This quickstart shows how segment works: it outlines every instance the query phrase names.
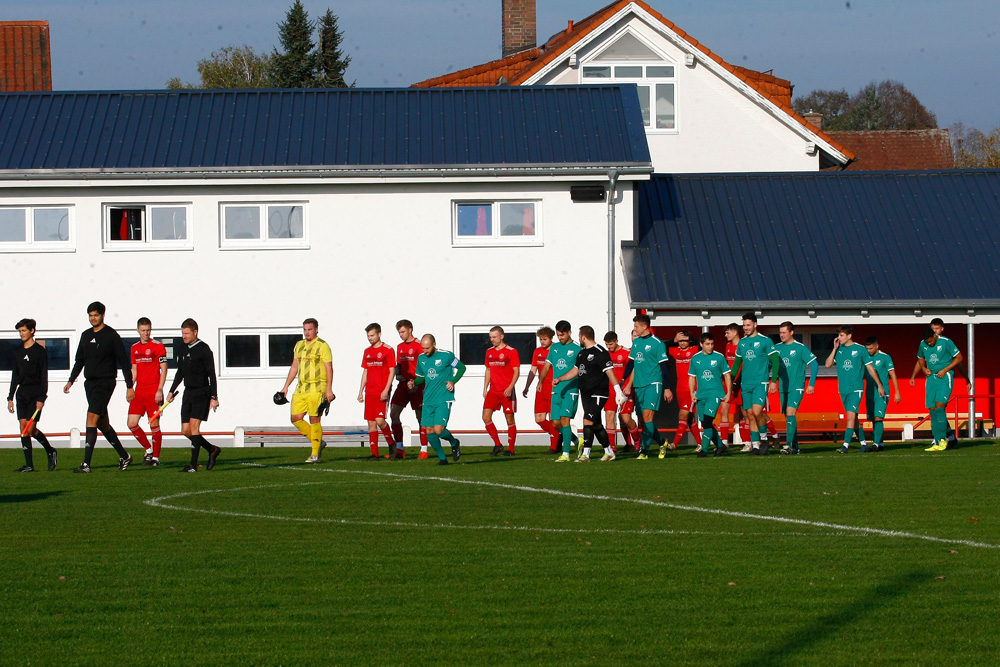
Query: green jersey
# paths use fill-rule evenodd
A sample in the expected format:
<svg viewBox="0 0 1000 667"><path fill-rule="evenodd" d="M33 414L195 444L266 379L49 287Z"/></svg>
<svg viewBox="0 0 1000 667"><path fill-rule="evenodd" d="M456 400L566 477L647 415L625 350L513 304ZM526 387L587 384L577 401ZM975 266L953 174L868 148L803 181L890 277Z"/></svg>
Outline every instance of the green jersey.
<svg viewBox="0 0 1000 667"><path fill-rule="evenodd" d="M876 373L888 397L890 387L889 380L889 372L895 369L891 356L884 352L880 351L872 357L872 366ZM871 377L866 374L865 378L866 382L865 388L866 394L877 393L875 384Z"/></svg>
<svg viewBox="0 0 1000 667"><path fill-rule="evenodd" d="M581 349L580 345L572 341L564 345L557 340L550 346L546 361L552 365L551 376L553 380L562 376L574 368L577 363L577 356ZM574 391L578 386L578 376L557 386L560 391Z"/></svg>
<svg viewBox="0 0 1000 667"><path fill-rule="evenodd" d="M775 346L781 361L779 368L779 380L781 384L781 391L785 393L803 388L806 382L806 369L813 363L817 363L811 379L814 385L818 368L817 359L810 349L800 342L794 341L788 343L780 343Z"/></svg>
<svg viewBox="0 0 1000 667"><path fill-rule="evenodd" d="M429 405L443 405L454 401L454 391L449 391L446 386L446 382L453 381L455 376L455 370L460 363L453 353L447 350L437 349L433 355L420 354L417 361L416 376L424 378L425 384L423 403Z"/></svg>
<svg viewBox="0 0 1000 667"><path fill-rule="evenodd" d="M835 360L840 394L843 395L864 390L864 377L867 372L865 367L872 364L872 360L865 346L856 343L849 345L840 345L835 354Z"/></svg>
<svg viewBox="0 0 1000 667"><path fill-rule="evenodd" d="M725 390L724 375L731 373L724 355L714 350L710 355L700 352L691 357L688 376L696 378L696 388L698 401L715 398L725 398Z"/></svg>
<svg viewBox="0 0 1000 667"><path fill-rule="evenodd" d="M660 367L660 363L669 359L666 346L659 338L652 334L634 339L632 347L629 353L629 357L633 362L633 387L641 387L663 384L663 376Z"/></svg>
<svg viewBox="0 0 1000 667"><path fill-rule="evenodd" d="M932 374L935 374L947 367L960 352L952 340L943 336L938 336L936 343L932 346L927 345L926 341L921 341L918 352L918 358L923 358ZM953 369L949 374L953 374Z"/></svg>
<svg viewBox="0 0 1000 667"><path fill-rule="evenodd" d="M748 387L769 382L770 378L770 364L769 355L775 351L773 341L768 337L756 332L755 335L741 338L737 346L736 359L743 359L740 373L742 386Z"/></svg>

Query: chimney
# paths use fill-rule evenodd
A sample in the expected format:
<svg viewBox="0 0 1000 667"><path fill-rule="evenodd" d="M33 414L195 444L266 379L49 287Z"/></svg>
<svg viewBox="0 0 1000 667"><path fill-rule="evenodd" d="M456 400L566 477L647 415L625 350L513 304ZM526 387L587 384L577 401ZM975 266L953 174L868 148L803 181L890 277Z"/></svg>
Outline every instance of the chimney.
<svg viewBox="0 0 1000 667"><path fill-rule="evenodd" d="M536 46L536 0L502 0L502 56L506 57Z"/></svg>
<svg viewBox="0 0 1000 667"><path fill-rule="evenodd" d="M818 129L822 130L822 114L810 110L802 115L809 123Z"/></svg>

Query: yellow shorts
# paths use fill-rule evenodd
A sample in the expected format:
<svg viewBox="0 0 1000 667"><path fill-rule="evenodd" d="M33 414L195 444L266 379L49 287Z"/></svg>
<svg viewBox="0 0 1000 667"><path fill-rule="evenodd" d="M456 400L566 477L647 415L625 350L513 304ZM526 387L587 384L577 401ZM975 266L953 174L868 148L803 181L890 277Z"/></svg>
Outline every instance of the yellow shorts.
<svg viewBox="0 0 1000 667"><path fill-rule="evenodd" d="M324 397L324 392L305 392L301 393L297 392L293 394L291 402L291 414L305 414L311 416L317 416L318 409Z"/></svg>

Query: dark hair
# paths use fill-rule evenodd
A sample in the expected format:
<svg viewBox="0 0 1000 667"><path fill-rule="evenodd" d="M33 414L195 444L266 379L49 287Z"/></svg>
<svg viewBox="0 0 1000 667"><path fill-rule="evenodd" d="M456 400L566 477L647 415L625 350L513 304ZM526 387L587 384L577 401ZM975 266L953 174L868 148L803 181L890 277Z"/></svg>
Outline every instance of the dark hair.
<svg viewBox="0 0 1000 667"><path fill-rule="evenodd" d="M303 321L303 326L310 324L317 328L318 330L318 320L314 318L308 318Z"/></svg>
<svg viewBox="0 0 1000 667"><path fill-rule="evenodd" d="M690 341L691 336L689 331L687 330L680 330L679 333L681 334Z"/></svg>
<svg viewBox="0 0 1000 667"><path fill-rule="evenodd" d="M744 313L742 317L743 321L749 320L757 324L757 315L753 312L749 311Z"/></svg>
<svg viewBox="0 0 1000 667"><path fill-rule="evenodd" d="M145 317L140 317L137 321L136 327L137 326L151 326L151 322L149 318Z"/></svg>
<svg viewBox="0 0 1000 667"><path fill-rule="evenodd" d="M537 330L536 335L540 337L554 338L555 332L552 328L547 326L543 326Z"/></svg>
<svg viewBox="0 0 1000 667"><path fill-rule="evenodd" d="M853 335L853 329L852 325L843 325L837 328L837 333L843 333Z"/></svg>
<svg viewBox="0 0 1000 667"><path fill-rule="evenodd" d="M865 343L866 347L868 345L877 344L878 340L877 336L873 335L866 337Z"/></svg>
<svg viewBox="0 0 1000 667"><path fill-rule="evenodd" d="M633 322L638 323L644 323L647 327L651 325L651 321L649 315L644 313L640 313L633 317Z"/></svg>
<svg viewBox="0 0 1000 667"><path fill-rule="evenodd" d="M793 323L790 321L784 321L779 325L779 329L782 328L786 328L791 332L793 332L795 328Z"/></svg>
<svg viewBox="0 0 1000 667"><path fill-rule="evenodd" d="M924 329L923 334L922 340L925 341L935 337L937 335L932 328L928 327Z"/></svg>
<svg viewBox="0 0 1000 667"><path fill-rule="evenodd" d="M502 335L504 335L504 331L502 327L498 325L497 326L493 326L490 330L490 332L494 332L495 331L501 334Z"/></svg>
<svg viewBox="0 0 1000 667"><path fill-rule="evenodd" d="M594 330L592 326L586 325L582 325L579 330L581 336L589 340L595 340L596 335Z"/></svg>
<svg viewBox="0 0 1000 667"><path fill-rule="evenodd" d="M944 321L940 318L933 318L930 323L932 325L937 325L942 327L946 326L945 325Z"/></svg>
<svg viewBox="0 0 1000 667"><path fill-rule="evenodd" d="M705 332L700 335L699 339L699 343L702 343L706 341L714 341L714 336L709 332Z"/></svg>
<svg viewBox="0 0 1000 667"><path fill-rule="evenodd" d="M87 306L87 313L93 312L97 312L102 316L106 313L106 308L104 304L98 301L96 301Z"/></svg>
<svg viewBox="0 0 1000 667"><path fill-rule="evenodd" d="M557 332L570 332L572 329L571 324L565 320L561 320L556 323L555 328Z"/></svg>
<svg viewBox="0 0 1000 667"><path fill-rule="evenodd" d="M618 337L617 333L613 331L609 331L604 335L603 339L605 343L609 343L613 341L617 341Z"/></svg>
<svg viewBox="0 0 1000 667"><path fill-rule="evenodd" d="M727 325L726 330L738 331L742 330L741 329L740 325L734 322Z"/></svg>
<svg viewBox="0 0 1000 667"><path fill-rule="evenodd" d="M365 327L366 333L373 330L377 332L377 333L381 333L381 329L380 324L376 323L371 323Z"/></svg>
<svg viewBox="0 0 1000 667"><path fill-rule="evenodd" d="M407 319L402 319L396 322L396 329L404 327L408 328L412 330L413 326L411 321Z"/></svg>
<svg viewBox="0 0 1000 667"><path fill-rule="evenodd" d="M188 329L192 331L198 331L199 329L197 322L192 318L187 318L182 322L181 327L183 329Z"/></svg>
<svg viewBox="0 0 1000 667"><path fill-rule="evenodd" d="M20 329L22 326L33 332L36 330L36 320L28 318L22 318L15 326L15 330Z"/></svg>

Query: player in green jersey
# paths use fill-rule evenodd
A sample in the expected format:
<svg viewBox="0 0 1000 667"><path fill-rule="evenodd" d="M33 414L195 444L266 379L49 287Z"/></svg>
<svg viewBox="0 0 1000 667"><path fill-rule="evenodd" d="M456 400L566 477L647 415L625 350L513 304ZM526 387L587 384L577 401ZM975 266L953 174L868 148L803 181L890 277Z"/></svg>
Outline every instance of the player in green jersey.
<svg viewBox="0 0 1000 667"><path fill-rule="evenodd" d="M967 390L970 394L974 393L974 385L970 378L963 362L960 362L954 369L955 373L966 381ZM946 437L949 449L957 446L958 442L957 435L950 422L946 420ZM947 338L944 334L945 328L945 324L941 318L933 318L930 323L930 328L941 338ZM919 361L917 361L914 368L914 375L923 372L925 377L929 376L930 372L925 366L921 367Z"/></svg>
<svg viewBox="0 0 1000 667"><path fill-rule="evenodd" d="M962 361L963 357L951 340L937 334L931 327L924 330L923 339L918 349L918 361L910 380L910 385L914 386L918 370L923 370L927 376L925 404L929 411L934 443L924 451L934 452L947 450L948 443L946 435L947 425L946 406L952 392L954 381L954 370Z"/></svg>
<svg viewBox="0 0 1000 667"><path fill-rule="evenodd" d="M451 444L453 461L458 461L461 455L460 441L446 428L454 399L454 386L466 372L466 366L450 351L437 349L435 336L426 333L421 340L422 353L418 358L415 379L409 381L409 389L424 384L425 387L420 425L426 428L429 443L433 448L439 459L439 466L449 463L440 442L442 438Z"/></svg>
<svg viewBox="0 0 1000 667"><path fill-rule="evenodd" d="M634 390L634 400L636 407L642 409L642 444L637 460L648 460L649 447L653 441L657 441L662 449L667 442L655 427L655 416L661 400L672 401L674 388L669 367L670 360L665 343L651 333L651 319L645 314L639 314L633 318L635 338L629 354L630 362L625 372L624 396Z"/></svg>
<svg viewBox="0 0 1000 667"><path fill-rule="evenodd" d="M748 312L743 315L743 327L745 335L739 342L732 370L733 376L742 373L741 386L743 409L749 412L749 419L751 443L750 455L764 455L768 454L766 409L768 402L768 395L776 393L780 359L771 339L757 331L757 318L755 313Z"/></svg>
<svg viewBox="0 0 1000 667"><path fill-rule="evenodd" d="M866 378L865 390L866 414L873 424L873 441L872 450L877 451L884 451L884 426L883 421L887 411L888 397L883 398L877 395L873 382ZM898 380L894 368L893 360L887 353L880 351L877 337L873 335L866 338L865 345L872 360L872 365L883 387L889 387L890 379L894 390L894 400L897 405L901 402Z"/></svg>
<svg viewBox="0 0 1000 667"><path fill-rule="evenodd" d="M788 320L779 326L780 343L776 347L781 363L779 369L779 378L781 406L786 416L786 442L780 451L781 454L799 454L799 447L797 437L797 413L804 395L814 393L818 372L818 362L811 350L802 343L794 339L794 325ZM809 372L809 383L806 387L806 373L807 367Z"/></svg>
<svg viewBox="0 0 1000 667"><path fill-rule="evenodd" d="M701 446L697 453L697 457L706 457L710 441L716 444L715 456L724 456L729 448L721 439L719 433L714 427L714 420L721 406L730 402L732 390L732 379L730 369L724 355L714 351L714 336L708 332L701 334L699 341L702 351L691 357L688 380L692 404L696 403L703 431Z"/></svg>
<svg viewBox="0 0 1000 667"><path fill-rule="evenodd" d="M864 375L866 371L874 379L880 396L885 398L885 390L872 366L872 361L866 348L853 341L853 329L849 324L838 328L838 336L834 341L832 350L826 361L825 366L830 368L836 365L837 369L839 391L845 410L847 424L842 447L838 448L838 453L847 453L853 436L856 432L862 451L868 451L863 430L857 416L861 399L864 392Z"/></svg>
<svg viewBox="0 0 1000 667"><path fill-rule="evenodd" d="M538 376L537 391L542 391L545 384L544 380L551 372L552 376L552 397L550 409L550 416L554 426L562 436L562 453L555 462L566 462L570 460L569 452L574 440L573 430L570 423L577 410L579 399L578 381L574 372L570 378L563 378L576 368L577 356L581 348L572 338L572 329L569 321L561 320L555 325L557 340L550 346L548 355Z"/></svg>

